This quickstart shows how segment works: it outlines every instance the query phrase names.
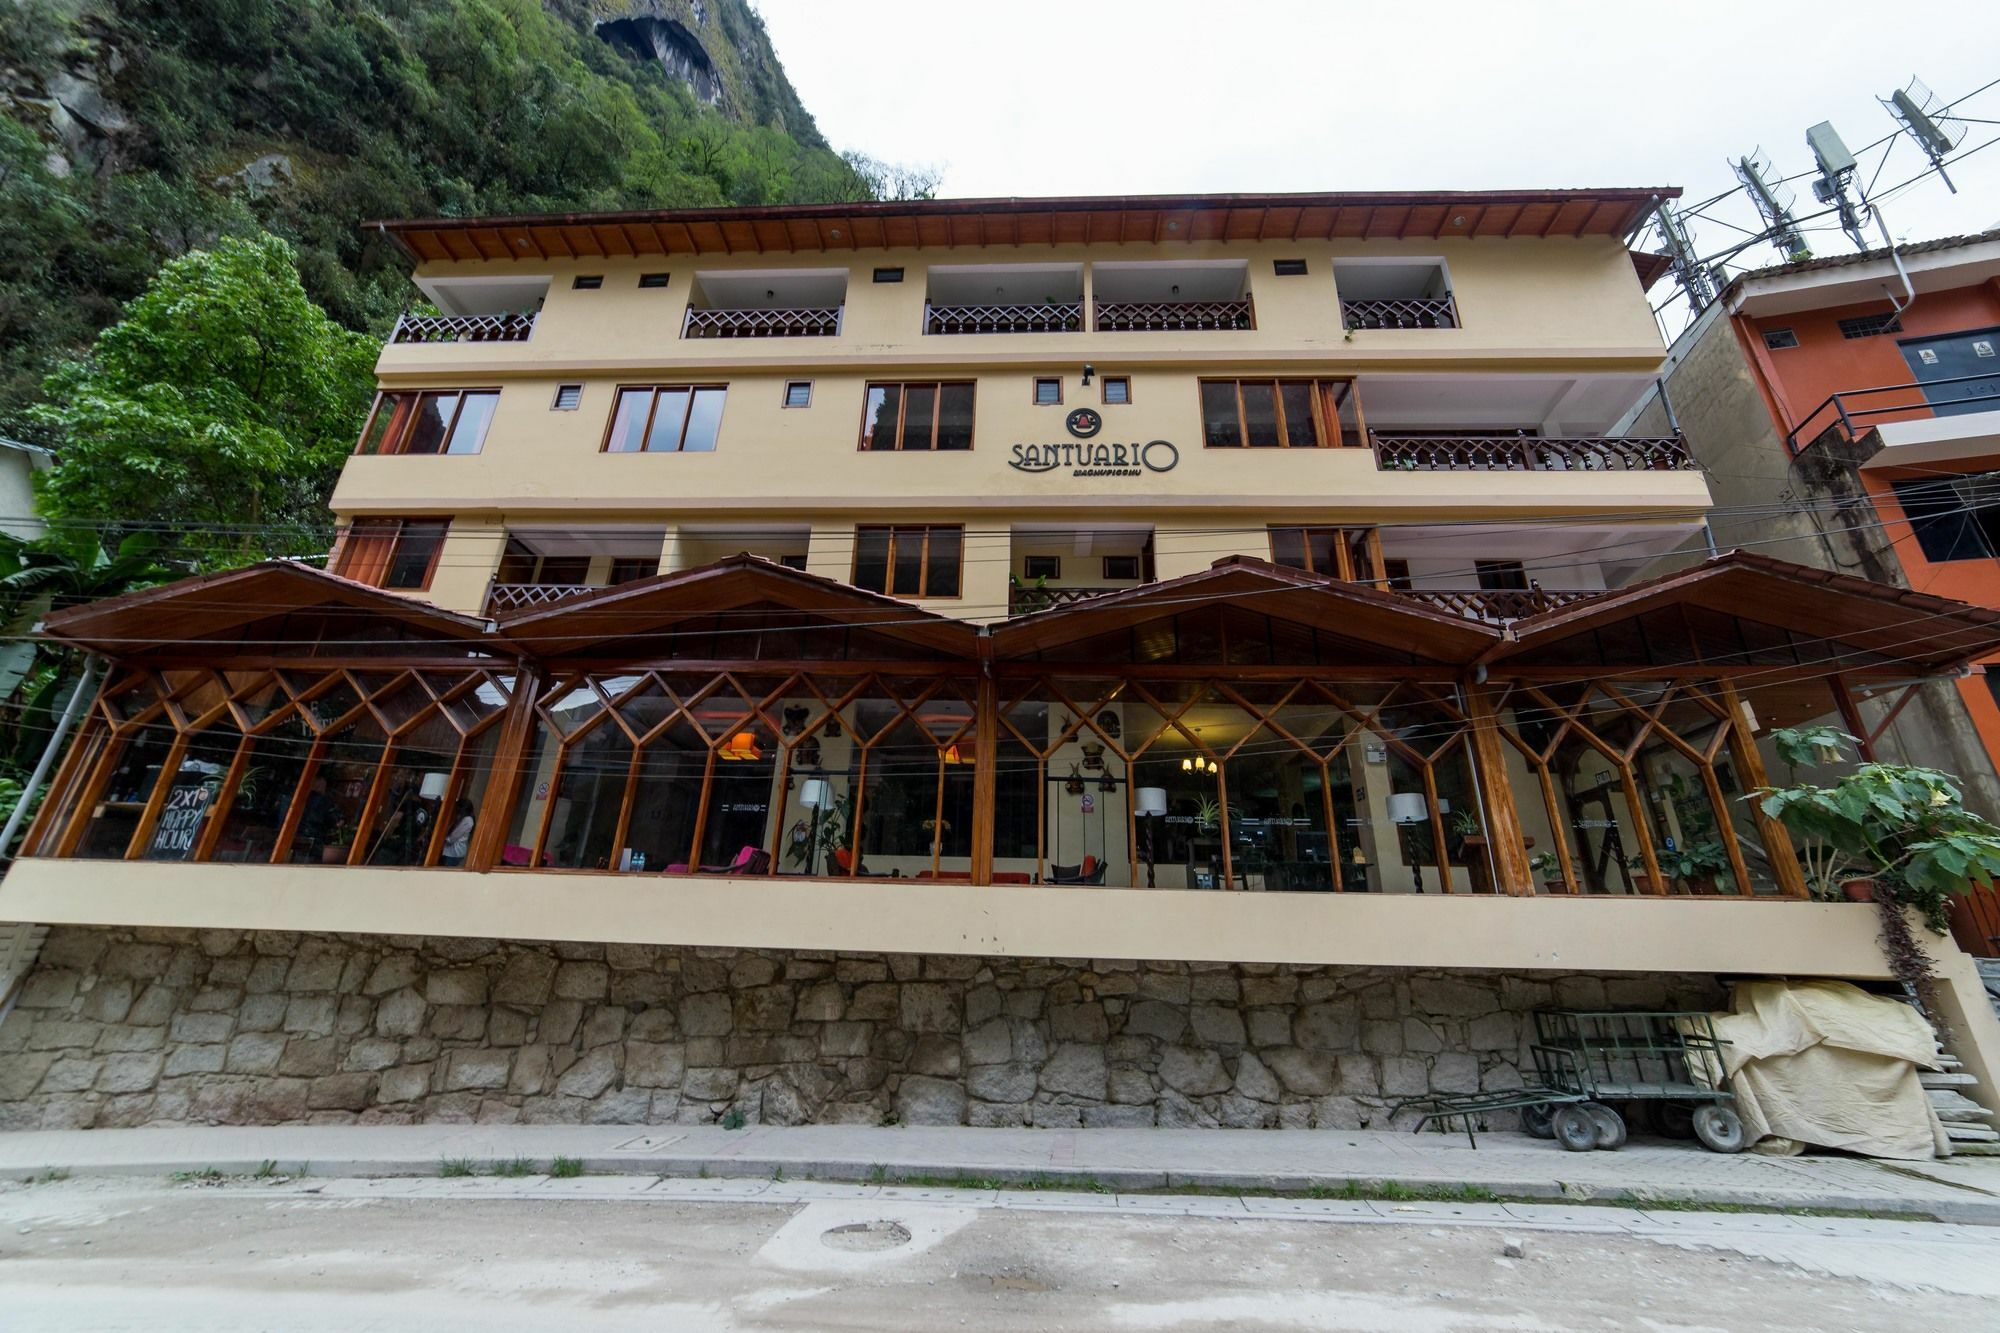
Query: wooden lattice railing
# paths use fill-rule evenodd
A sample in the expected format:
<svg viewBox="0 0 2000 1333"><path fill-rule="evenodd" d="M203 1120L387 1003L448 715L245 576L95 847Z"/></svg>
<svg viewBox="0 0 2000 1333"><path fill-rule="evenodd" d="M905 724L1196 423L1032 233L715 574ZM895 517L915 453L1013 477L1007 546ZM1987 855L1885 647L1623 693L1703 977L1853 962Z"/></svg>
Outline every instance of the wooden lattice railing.
<svg viewBox="0 0 2000 1333"><path fill-rule="evenodd" d="M751 309L688 309L684 323L683 338L723 338L837 336L841 330L843 306L827 308Z"/></svg>
<svg viewBox="0 0 2000 1333"><path fill-rule="evenodd" d="M545 605L571 597L602 590L596 585L571 584L499 583L491 584L485 606L487 614Z"/></svg>
<svg viewBox="0 0 2000 1333"><path fill-rule="evenodd" d="M1527 589L1428 589L1404 590L1403 595L1427 604L1436 609L1467 618L1491 623L1515 620L1601 594L1594 590L1544 589L1537 584Z"/></svg>
<svg viewBox="0 0 2000 1333"><path fill-rule="evenodd" d="M1112 587L1085 587L1039 588L1030 586L1011 589L1009 615L1023 615L1077 602L1118 590Z"/></svg>
<svg viewBox="0 0 2000 1333"><path fill-rule="evenodd" d="M1434 436L1374 434L1372 443L1381 470L1475 470L1589 471L1692 470L1698 466L1681 437L1598 437L1558 439L1522 436Z"/></svg>
<svg viewBox="0 0 2000 1333"><path fill-rule="evenodd" d="M1350 330L1373 329L1455 329L1460 327L1453 297L1447 296L1434 298L1342 300L1341 305L1343 324Z"/></svg>
<svg viewBox="0 0 2000 1333"><path fill-rule="evenodd" d="M391 344L414 343L435 344L470 342L521 342L531 338L537 319L535 314L511 314L471 316L418 315L405 313L400 317L390 337Z"/></svg>
<svg viewBox="0 0 2000 1333"><path fill-rule="evenodd" d="M1163 331L1248 330L1254 327L1252 303L1247 299L1228 301L1166 302L1098 302L1094 308L1094 328L1098 331Z"/></svg>
<svg viewBox="0 0 2000 1333"><path fill-rule="evenodd" d="M925 305L925 334L971 334L1069 332L1082 330L1082 301L1043 304Z"/></svg>

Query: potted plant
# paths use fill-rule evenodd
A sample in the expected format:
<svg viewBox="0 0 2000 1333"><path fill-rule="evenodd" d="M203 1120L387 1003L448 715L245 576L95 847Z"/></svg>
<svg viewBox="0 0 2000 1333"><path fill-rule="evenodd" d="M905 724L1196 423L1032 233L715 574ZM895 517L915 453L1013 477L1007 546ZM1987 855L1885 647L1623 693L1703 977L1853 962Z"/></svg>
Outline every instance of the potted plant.
<svg viewBox="0 0 2000 1333"><path fill-rule="evenodd" d="M2000 871L2000 828L1965 808L1957 780L1939 769L1876 762L1860 763L1830 786L1796 782L1797 769L1838 753L1855 739L1831 727L1777 730L1771 737L1793 785L1761 788L1744 798L1758 800L1765 815L1782 823L1796 839L1814 896L1828 899L1858 878L1869 881L1868 894L1880 909L1882 943L1894 977L1913 986L1933 1016L1930 961L1909 929L1905 909L1918 911L1929 930L1944 935L1953 896L1991 890Z"/></svg>
<svg viewBox="0 0 2000 1333"><path fill-rule="evenodd" d="M1670 885L1678 886L1693 894L1716 894L1716 876L1729 871L1730 867L1725 849L1719 840L1705 840L1668 847L1655 848L1655 860Z"/></svg>
<svg viewBox="0 0 2000 1333"><path fill-rule="evenodd" d="M1532 872L1540 878L1544 891L1548 893L1563 893L1567 891L1567 884L1564 877L1559 856L1553 850L1534 853L1529 859L1529 865Z"/></svg>

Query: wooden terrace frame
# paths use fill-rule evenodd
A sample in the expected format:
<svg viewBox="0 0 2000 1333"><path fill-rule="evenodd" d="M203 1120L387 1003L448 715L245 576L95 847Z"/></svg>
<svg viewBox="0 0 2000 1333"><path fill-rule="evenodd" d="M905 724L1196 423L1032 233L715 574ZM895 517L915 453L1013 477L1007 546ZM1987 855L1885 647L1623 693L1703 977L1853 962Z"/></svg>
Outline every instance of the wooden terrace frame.
<svg viewBox="0 0 2000 1333"><path fill-rule="evenodd" d="M1357 381L1351 378L1276 375L1270 376L1203 377L1197 381L1197 407L1202 419L1203 448L1283 449L1367 447L1369 440ZM1238 433L1235 444L1214 444L1207 439L1206 398L1210 386L1231 386L1235 392ZM1275 445L1250 445L1244 386L1269 386L1273 394L1273 406L1278 440ZM1291 444L1284 401L1284 388L1304 384L1308 389L1314 445ZM1346 439L1339 415L1341 405L1351 396L1356 418L1353 441Z"/></svg>

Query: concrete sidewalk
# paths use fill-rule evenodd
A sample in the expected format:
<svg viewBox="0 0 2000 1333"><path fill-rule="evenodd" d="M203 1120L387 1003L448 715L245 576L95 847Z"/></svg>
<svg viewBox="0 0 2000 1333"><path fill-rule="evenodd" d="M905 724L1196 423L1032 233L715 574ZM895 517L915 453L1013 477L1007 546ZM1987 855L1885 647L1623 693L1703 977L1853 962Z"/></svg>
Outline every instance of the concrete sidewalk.
<svg viewBox="0 0 2000 1333"><path fill-rule="evenodd" d="M0 1177L22 1178L57 1170L76 1175L163 1175L187 1170L249 1175L269 1161L282 1173L322 1176L435 1176L445 1160L468 1161L483 1175L492 1163L527 1158L544 1167L557 1156L579 1159L590 1174L892 1182L958 1179L1135 1190L1214 1189L1292 1191L1389 1184L1427 1192L1470 1186L1512 1199L1662 1201L1772 1208L1835 1209L2000 1226L2000 1159L1885 1164L1837 1155L1789 1158L1714 1155L1688 1143L1634 1142L1620 1151L1574 1154L1520 1134L1487 1134L1473 1151L1462 1136L1374 1131L1059 1130L835 1126L767 1127L435 1125L414 1126L186 1127L0 1134Z"/></svg>

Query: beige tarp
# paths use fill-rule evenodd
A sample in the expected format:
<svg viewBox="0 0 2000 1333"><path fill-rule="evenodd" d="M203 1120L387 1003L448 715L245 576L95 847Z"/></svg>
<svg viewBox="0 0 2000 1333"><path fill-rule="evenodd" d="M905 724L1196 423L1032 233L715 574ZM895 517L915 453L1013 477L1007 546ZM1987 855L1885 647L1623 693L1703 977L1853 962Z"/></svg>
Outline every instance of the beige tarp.
<svg viewBox="0 0 2000 1333"><path fill-rule="evenodd" d="M1732 1013L1715 1015L1716 1035L1727 1043L1721 1053L1750 1143L1771 1135L1875 1157L1921 1159L1949 1155L1948 1140L1918 1078L1918 1066L1931 1067L1938 1046L1927 1022L1910 1006L1837 981L1755 981L1735 984Z"/></svg>

